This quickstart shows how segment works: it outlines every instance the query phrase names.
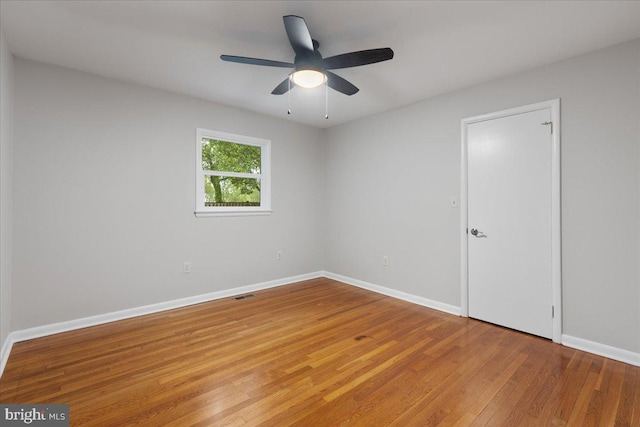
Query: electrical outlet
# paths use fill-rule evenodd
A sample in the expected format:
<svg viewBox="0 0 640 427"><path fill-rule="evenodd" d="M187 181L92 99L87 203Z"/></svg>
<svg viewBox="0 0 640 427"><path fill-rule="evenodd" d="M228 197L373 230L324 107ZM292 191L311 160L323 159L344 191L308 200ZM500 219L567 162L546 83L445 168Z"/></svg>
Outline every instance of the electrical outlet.
<svg viewBox="0 0 640 427"><path fill-rule="evenodd" d="M184 262L183 267L183 273L186 274L191 273L191 262Z"/></svg>
<svg viewBox="0 0 640 427"><path fill-rule="evenodd" d="M389 265L389 260L388 256L383 256L383 265L384 267L388 267Z"/></svg>
<svg viewBox="0 0 640 427"><path fill-rule="evenodd" d="M278 261L282 260L283 256L283 252L282 250L278 250L277 253L277 259Z"/></svg>

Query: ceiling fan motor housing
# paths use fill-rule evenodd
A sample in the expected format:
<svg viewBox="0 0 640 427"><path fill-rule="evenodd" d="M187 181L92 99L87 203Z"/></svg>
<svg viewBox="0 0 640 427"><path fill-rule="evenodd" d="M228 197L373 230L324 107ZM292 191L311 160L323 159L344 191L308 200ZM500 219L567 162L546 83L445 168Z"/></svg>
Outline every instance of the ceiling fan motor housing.
<svg viewBox="0 0 640 427"><path fill-rule="evenodd" d="M312 52L302 52L297 54L294 61L295 67L295 71L304 70L308 69L322 72L323 68L322 63L323 59L319 51L316 49ZM314 47L318 43L314 39Z"/></svg>

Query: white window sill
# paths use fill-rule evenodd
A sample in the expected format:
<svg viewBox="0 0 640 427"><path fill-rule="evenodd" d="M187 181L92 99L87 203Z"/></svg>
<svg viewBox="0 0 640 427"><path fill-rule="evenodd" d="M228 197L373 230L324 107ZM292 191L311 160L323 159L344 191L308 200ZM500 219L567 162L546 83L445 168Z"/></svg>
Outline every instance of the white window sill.
<svg viewBox="0 0 640 427"><path fill-rule="evenodd" d="M229 210L211 211L195 211L194 213L197 218L212 217L237 216L250 216L271 215L273 211L269 209L251 210L233 210Z"/></svg>

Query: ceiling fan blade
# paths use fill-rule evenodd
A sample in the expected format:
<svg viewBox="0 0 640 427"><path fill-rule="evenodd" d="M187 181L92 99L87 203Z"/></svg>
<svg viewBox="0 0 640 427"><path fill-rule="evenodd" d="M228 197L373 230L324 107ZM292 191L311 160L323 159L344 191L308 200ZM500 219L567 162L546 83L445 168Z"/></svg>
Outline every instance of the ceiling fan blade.
<svg viewBox="0 0 640 427"><path fill-rule="evenodd" d="M281 95L289 91L289 88L294 86L294 85L290 83L289 78L288 76L284 81L279 84L271 93L271 94L276 95Z"/></svg>
<svg viewBox="0 0 640 427"><path fill-rule="evenodd" d="M373 49L347 53L326 58L323 59L323 68L328 70L346 68L360 66L384 61L392 59L394 55L392 48L379 48L377 49Z"/></svg>
<svg viewBox="0 0 640 427"><path fill-rule="evenodd" d="M343 78L329 71L325 71L327 78L327 85L337 91L349 96L355 94L360 90L356 86L352 84Z"/></svg>
<svg viewBox="0 0 640 427"><path fill-rule="evenodd" d="M308 54L314 52L314 45L309 31L305 21L302 17L292 15L288 15L283 17L285 27L288 38L293 49L296 54Z"/></svg>
<svg viewBox="0 0 640 427"><path fill-rule="evenodd" d="M220 57L223 61L239 63L255 65L268 66L275 67L292 68L295 66L293 63L289 63L278 61L247 57L227 55L221 55Z"/></svg>

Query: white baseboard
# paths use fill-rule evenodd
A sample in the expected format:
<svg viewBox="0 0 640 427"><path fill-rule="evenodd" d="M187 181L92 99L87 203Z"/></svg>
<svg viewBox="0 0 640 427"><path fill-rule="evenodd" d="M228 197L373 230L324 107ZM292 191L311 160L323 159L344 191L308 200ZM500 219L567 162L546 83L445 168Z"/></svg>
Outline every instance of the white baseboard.
<svg viewBox="0 0 640 427"><path fill-rule="evenodd" d="M325 271L311 273L240 287L233 288L201 295L104 314L11 332L7 337L0 352L0 376L2 375L14 343L59 333L98 325L201 303L245 293L295 283L320 277L324 277L395 298L458 316L461 316L461 307L454 306L363 281ZM640 367L640 354L630 351L567 335L562 335L562 345Z"/></svg>
<svg viewBox="0 0 640 427"><path fill-rule="evenodd" d="M13 346L14 341L12 338L11 333L9 333L4 342L0 351L0 377L1 377Z"/></svg>
<svg viewBox="0 0 640 427"><path fill-rule="evenodd" d="M636 366L640 366L640 353L638 353L587 340L563 334L562 337L562 344L568 347L587 352Z"/></svg>
<svg viewBox="0 0 640 427"><path fill-rule="evenodd" d="M0 362L0 377L4 371L13 344L19 342L55 334L103 324L135 317L183 307L250 292L281 286L325 276L323 272L315 272L239 287L181 299L154 304L93 316L11 332L7 337L2 347L2 352Z"/></svg>
<svg viewBox="0 0 640 427"><path fill-rule="evenodd" d="M367 282L336 274L329 272L324 272L325 277L351 285L365 289L388 296L399 299L419 305L434 309L451 314L459 316L461 315L461 308L456 306L451 305L437 301L381 286L372 284Z"/></svg>

